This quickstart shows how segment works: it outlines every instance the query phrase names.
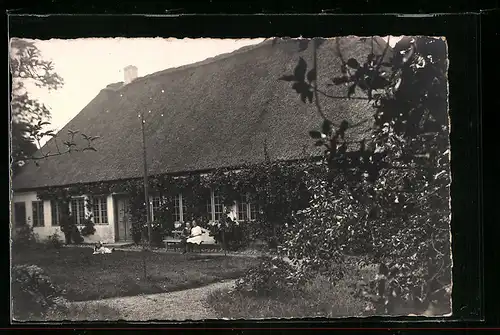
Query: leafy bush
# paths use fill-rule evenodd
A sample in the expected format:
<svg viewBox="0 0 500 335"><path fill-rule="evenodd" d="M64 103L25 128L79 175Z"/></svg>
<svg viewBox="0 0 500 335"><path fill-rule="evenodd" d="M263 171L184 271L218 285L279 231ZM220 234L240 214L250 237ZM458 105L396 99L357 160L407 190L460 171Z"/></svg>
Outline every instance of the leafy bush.
<svg viewBox="0 0 500 335"><path fill-rule="evenodd" d="M79 244L83 243L84 242L84 238L82 236L80 231L76 225L74 223L71 228L71 239L74 243Z"/></svg>
<svg viewBox="0 0 500 335"><path fill-rule="evenodd" d="M58 249L62 247L63 245L61 238L57 232L54 232L54 234L50 235L47 237L46 244L50 247Z"/></svg>
<svg viewBox="0 0 500 335"><path fill-rule="evenodd" d="M208 303L214 308L218 317L222 317L234 319L275 318L291 317L295 318L322 317L330 318L359 316L364 315L365 301L357 297L353 296L351 287L349 286L350 280L342 280L333 284L327 276L316 276L306 282L301 290L297 290L282 297L269 297L257 296L248 292L226 290L214 291L207 297Z"/></svg>
<svg viewBox="0 0 500 335"><path fill-rule="evenodd" d="M324 148L323 176L313 175L307 188L313 196L309 208L291 219L283 249L291 259L306 261L311 269L325 268L333 262L343 262L345 254L369 256L371 263L381 263L378 277L362 289L363 295L372 305L377 314L393 314L403 305L413 305L415 312L426 308L431 304L449 305L449 287L451 283L450 220L449 196L450 178L449 123L447 111L447 66L446 41L434 37L403 38L394 48L392 57L388 57L389 43L378 56L367 48L366 60L363 65L353 58L344 61L342 56L339 77L333 79L334 85L350 84L346 94L347 99L359 89L372 101L374 122L370 140L360 142L357 151L345 136L351 126L347 120L335 124L326 118L320 107L315 71L317 59L315 45L313 58L312 79L308 84L303 79L308 67L304 59L300 59L293 76L285 76L287 81L298 76L305 91L296 93L308 94L310 104L314 99L323 121L318 130L311 130L310 134L316 146ZM341 55L340 42L336 52Z"/></svg>
<svg viewBox="0 0 500 335"><path fill-rule="evenodd" d="M94 222L90 219L85 219L83 223L83 227L80 231L81 235L84 236L89 236L94 234L96 230L95 231Z"/></svg>
<svg viewBox="0 0 500 335"><path fill-rule="evenodd" d="M307 278L304 273L297 271L292 265L288 263L280 257L273 257L265 256L260 258L261 262L256 266L248 270L244 277L238 280L235 287L238 291L251 293L257 296L275 296L280 295L285 297L288 293L293 294L300 290Z"/></svg>
<svg viewBox="0 0 500 335"><path fill-rule="evenodd" d="M152 225L151 230L152 236L151 241L152 245L156 247L160 247L163 246L163 240L169 230L173 230L171 229L166 228L167 222L163 221L164 222L155 221L150 225ZM146 232L148 228L149 227L146 227ZM173 227L173 222L172 225Z"/></svg>
<svg viewBox="0 0 500 335"><path fill-rule="evenodd" d="M17 265L12 268L11 278L12 282L12 292L13 314L14 318L22 320L27 320L44 315L57 305L59 293L58 289L54 286L49 278L40 267L33 265Z"/></svg>
<svg viewBox="0 0 500 335"><path fill-rule="evenodd" d="M24 225L16 231L15 235L13 236L12 245L13 248L27 248L31 247L37 243L37 237L33 230L33 227L29 225Z"/></svg>

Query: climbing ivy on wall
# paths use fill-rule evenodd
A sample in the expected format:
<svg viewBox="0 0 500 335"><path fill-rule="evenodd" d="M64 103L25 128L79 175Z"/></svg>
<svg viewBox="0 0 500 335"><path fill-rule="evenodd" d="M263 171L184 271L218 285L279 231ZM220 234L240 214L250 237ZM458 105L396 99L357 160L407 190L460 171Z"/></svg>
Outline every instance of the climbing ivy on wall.
<svg viewBox="0 0 500 335"><path fill-rule="evenodd" d="M159 196L162 200L160 207L155 212L155 219L153 223L153 229L160 229L166 224L171 230L174 205L175 196L182 193L183 203L189 216L185 219L198 219L203 223L208 221L206 203L212 189L218 195L225 206L231 206L244 194L248 194L252 203L256 205L259 210L255 224L256 231L251 236L267 239L276 238L282 226L293 212L307 206L309 201L306 185L307 170L316 165L312 159L302 161L286 161L264 162L257 164L241 166L237 168L220 168L204 174L189 174L181 176L175 176L166 174L149 176L149 193L154 196ZM52 187L38 191L38 198L64 201L69 205L72 196L90 195L100 195L116 193L122 193L127 194L130 200L130 212L132 219L132 231L135 242L140 241L141 235L146 225L146 208L145 204L143 178L120 181L109 181L86 184L78 184L65 187Z"/></svg>

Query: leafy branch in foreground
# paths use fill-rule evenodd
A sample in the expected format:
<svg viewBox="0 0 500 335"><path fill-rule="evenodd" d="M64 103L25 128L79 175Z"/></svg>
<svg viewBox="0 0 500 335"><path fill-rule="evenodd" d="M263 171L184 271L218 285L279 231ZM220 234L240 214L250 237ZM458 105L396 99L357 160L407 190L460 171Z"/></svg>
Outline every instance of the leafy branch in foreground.
<svg viewBox="0 0 500 335"><path fill-rule="evenodd" d="M97 151L97 149L93 146L93 142L99 138L99 136L89 136L85 134L80 134L78 130L68 130L68 138L60 143L61 139L55 134L53 130L43 130L43 127L48 125L51 123L40 121L32 125L26 125L25 130L28 139L37 144L39 149L34 153L30 155L18 155L17 159L13 163L19 166L23 166L28 161L33 161L38 165L37 161L51 157L58 156L74 152ZM41 142L43 138L48 136L53 138L55 149L55 151L45 151L42 146ZM85 145L78 145L77 141L74 137L79 134L80 136Z"/></svg>
<svg viewBox="0 0 500 335"><path fill-rule="evenodd" d="M378 314L394 314L404 306L411 306L413 313L422 313L431 306L440 305L444 314L450 312L451 263L449 190L450 182L446 73L447 63L445 41L432 38L402 39L393 51L393 56L389 57L389 45L385 46L381 53L369 52L363 65L355 58L344 59L337 39L337 56L341 59L340 75L332 80L333 85L348 85L346 95L338 99L352 99L357 87L361 89L373 104L373 129L370 139L361 141L357 150L348 150L350 144L344 136L352 127L346 119L338 126L326 118L318 99L319 90L312 80L306 81L307 63L300 57L293 76L285 76L279 79L294 82L294 88L304 103L314 103L324 120L319 129L308 132L316 145L325 148L325 164L311 175L308 187L313 196L309 209L297 213L289 226L282 250L306 271L331 271L331 278L338 279L343 275L335 265L344 261L346 256L357 256L364 262L379 264L379 273L374 281L356 287L356 293L367 300L371 309ZM314 79L316 80L318 66L314 50ZM332 96L325 92L324 97Z"/></svg>
<svg viewBox="0 0 500 335"><path fill-rule="evenodd" d="M50 123L51 114L47 106L30 96L29 91L30 85L51 90L60 89L64 84L63 78L55 72L54 64L50 61L44 60L40 51L33 41L12 38L10 42L10 68L12 77L11 112L11 151L13 172L17 173L22 166L28 161L33 161L38 165L37 161L47 158L66 154L77 151L96 151L92 142L98 138L80 134L85 144L78 146L75 137L77 131L68 131L68 138L59 143L58 135L52 130L46 130ZM41 143L47 137L52 138L55 143L56 150L44 152Z"/></svg>

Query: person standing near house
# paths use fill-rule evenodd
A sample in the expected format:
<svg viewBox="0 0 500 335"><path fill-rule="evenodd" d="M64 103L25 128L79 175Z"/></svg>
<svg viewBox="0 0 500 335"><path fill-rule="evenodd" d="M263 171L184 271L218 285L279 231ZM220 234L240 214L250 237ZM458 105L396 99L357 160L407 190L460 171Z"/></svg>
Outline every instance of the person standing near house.
<svg viewBox="0 0 500 335"><path fill-rule="evenodd" d="M183 253L186 253L188 250L189 244L187 243L187 239L188 239L191 233L191 226L189 222L186 222L186 223L183 229L181 237L181 242L183 246Z"/></svg>

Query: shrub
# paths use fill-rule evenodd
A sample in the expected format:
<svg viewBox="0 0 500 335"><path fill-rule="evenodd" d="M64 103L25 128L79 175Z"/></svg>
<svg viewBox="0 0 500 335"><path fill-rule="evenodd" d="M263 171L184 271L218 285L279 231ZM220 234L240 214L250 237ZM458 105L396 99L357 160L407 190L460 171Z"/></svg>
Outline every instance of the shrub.
<svg viewBox="0 0 500 335"><path fill-rule="evenodd" d="M33 230L33 227L29 225L24 225L16 231L15 235L13 236L12 245L13 248L27 248L31 247L36 244L37 240L36 235Z"/></svg>
<svg viewBox="0 0 500 335"><path fill-rule="evenodd" d="M39 266L32 265L17 265L12 268L11 281L12 279L12 291L13 315L16 319L29 320L35 317L42 316L57 305L59 293L57 289L52 283L50 279Z"/></svg>
<svg viewBox="0 0 500 335"><path fill-rule="evenodd" d="M162 224L156 221L152 223L151 233L152 235L151 240L152 246L159 247L163 246L163 239L166 234L166 230ZM146 232L148 228L146 226Z"/></svg>
<svg viewBox="0 0 500 335"><path fill-rule="evenodd" d="M365 303L363 299L358 298L352 295L352 290L349 286L349 281L343 280L333 283L327 276L316 276L306 282L301 290L287 295L282 298L256 296L246 292L226 290L214 291L207 298L208 302L214 309L219 317L234 318L275 318L292 317L296 318L315 317L324 317L328 318L360 316L364 314Z"/></svg>
<svg viewBox="0 0 500 335"><path fill-rule="evenodd" d="M133 221L132 224L132 238L134 242L136 245L140 244L142 237L141 225L137 221Z"/></svg>
<svg viewBox="0 0 500 335"><path fill-rule="evenodd" d="M79 244L83 243L84 241L84 240L77 226L73 224L72 226L71 235L71 239L74 243Z"/></svg>
<svg viewBox="0 0 500 335"><path fill-rule="evenodd" d="M94 222L90 219L85 219L83 223L83 227L80 232L82 236L89 236L94 234L96 230L95 231Z"/></svg>
<svg viewBox="0 0 500 335"><path fill-rule="evenodd" d="M236 290L243 292L248 292L258 296L274 296L279 295L284 296L295 291L300 291L302 285L307 279L304 273L296 270L295 268L280 257L273 257L265 256L260 258L261 262L256 266L248 270L244 277L238 280L236 284Z"/></svg>
<svg viewBox="0 0 500 335"><path fill-rule="evenodd" d="M47 237L46 244L50 247L58 249L62 247L63 245L63 244L59 235L56 231L54 234L50 235Z"/></svg>

